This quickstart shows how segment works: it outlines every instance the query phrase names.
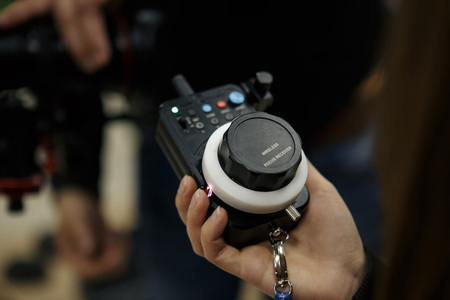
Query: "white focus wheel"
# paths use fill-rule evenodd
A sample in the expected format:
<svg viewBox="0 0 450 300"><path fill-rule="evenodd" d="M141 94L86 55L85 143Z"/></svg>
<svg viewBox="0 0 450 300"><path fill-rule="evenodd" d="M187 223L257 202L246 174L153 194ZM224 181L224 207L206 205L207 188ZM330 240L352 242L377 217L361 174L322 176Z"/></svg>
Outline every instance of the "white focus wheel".
<svg viewBox="0 0 450 300"><path fill-rule="evenodd" d="M257 191L246 188L233 181L223 170L220 164L218 156L218 150L224 134L231 124L230 122L217 129L210 137L205 148L202 163L202 168L206 182L216 196L224 202L234 208L248 213L261 214L273 213L284 209L293 203L299 195L305 184L308 172L307 167L306 157L302 150L302 159L293 179L285 186L277 190L271 191Z"/></svg>

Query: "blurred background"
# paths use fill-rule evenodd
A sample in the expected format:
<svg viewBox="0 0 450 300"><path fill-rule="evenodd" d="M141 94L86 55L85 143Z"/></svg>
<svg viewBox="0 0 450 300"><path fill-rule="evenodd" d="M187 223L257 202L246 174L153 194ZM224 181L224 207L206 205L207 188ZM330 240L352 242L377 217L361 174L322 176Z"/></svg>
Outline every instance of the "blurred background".
<svg viewBox="0 0 450 300"><path fill-rule="evenodd" d="M50 186L47 184L39 193L27 195L24 201L25 208L22 212L10 213L7 207L9 201L0 201L0 299L62 299L75 300L82 299L79 289L78 278L58 257L49 238L54 231L58 218L52 193ZM135 226L136 192L136 152L139 139L134 123L126 121L109 122L105 129L105 145L102 155L103 177L101 185L101 189L105 199L101 203L103 212L107 221L117 230L130 231ZM12 263L32 260L37 256L39 251L44 252L42 257L44 272L41 276L37 274L28 279L24 278L20 279L19 274L13 275ZM115 104L120 103L120 98L116 96ZM16 266L15 273L19 272L20 268ZM5 200L5 195L0 195L1 199Z"/></svg>
<svg viewBox="0 0 450 300"><path fill-rule="evenodd" d="M244 82L258 70L269 70L277 80L273 90L276 100L271 112L284 118L299 130L310 160L336 184L354 214L364 242L376 251L379 245L377 188L371 158L373 129L370 98L357 88L370 73L377 56L375 46L384 21L384 6L377 0L369 1L361 6L359 1L350 0L323 7L322 3L306 3L301 11L286 11L285 5L259 5L257 9L249 3L231 0L225 8L216 4L206 7L216 13L202 14L200 19L191 17L204 11L204 3L179 2L175 10L170 6L164 10L142 6L148 1L126 1L123 10L106 18L112 54L110 62L96 74L86 75L77 69L67 54L49 17L34 20L12 30L0 32L0 104L0 138L29 152L24 155L18 151L6 151L0 166L8 171L0 176L7 179L19 169L26 175L33 174L35 150L44 129L67 130L67 150L80 150L85 157L70 165L91 189L93 180L85 179L97 171L91 161L102 126L102 109L109 120L103 128L104 142L101 155L101 181L99 192L102 212L108 225L118 231L132 232L135 228L146 229L151 233L144 232L157 255L148 252L146 247L141 255L150 256L158 263L157 281L143 285L152 294L156 288L165 291L160 282L172 287L173 271L185 269L187 274L209 299L209 288L226 300L229 286L224 283L221 291L216 284L204 284L207 279L214 283L218 280L200 271L197 263L189 268L180 252L192 252L189 243L176 234L167 239L168 227L186 239L184 227L176 227L175 210L171 196L169 201L138 201L144 199L166 199L169 191L175 191L179 180L171 181L155 153L158 148L152 139L158 101L175 98L176 94L170 83L174 74L183 73L197 92L231 82ZM37 194L26 194L23 200L24 210L16 213L8 212L10 202L0 193L0 299L55 299L82 300L82 282L56 254L52 237L59 221L54 194L47 183ZM2 90L19 88L30 86L41 101L36 105L26 97L15 97ZM262 294L240 282L238 299L262 300ZM241 47L223 47L224 41L230 41ZM128 95L132 105L117 91L118 87ZM289 109L294 100L303 110ZM136 256L141 268L148 269L140 257ZM12 1L0 0L0 9ZM193 282L188 282L185 288L191 291ZM284 38L298 35L302 40ZM0 152L8 147L0 143ZM145 184L138 186L138 176ZM97 96L101 92L102 106ZM167 249L177 249L175 255ZM137 166L138 156L143 163ZM273 22L267 22L269 13ZM156 243L165 238L163 245ZM193 264L196 257L188 260ZM142 289L134 288L136 294ZM130 115L136 122L129 121Z"/></svg>
<svg viewBox="0 0 450 300"><path fill-rule="evenodd" d="M0 300L83 300L80 282L76 274L58 256L53 245L52 234L58 221L58 216L55 206L55 202L50 185L46 184L39 193L25 195L24 201L24 211L14 213L8 212L8 202L5 195L0 194ZM128 232L133 230L136 220L137 199L136 190L136 162L140 139L138 130L134 122L123 120L109 121L104 130L105 144L102 154L102 173L101 190L102 198L101 205L106 221L115 229ZM126 105L126 100L118 93L109 93L103 96L107 99L109 112L123 110ZM256 300L261 298L261 292L242 282L239 299Z"/></svg>

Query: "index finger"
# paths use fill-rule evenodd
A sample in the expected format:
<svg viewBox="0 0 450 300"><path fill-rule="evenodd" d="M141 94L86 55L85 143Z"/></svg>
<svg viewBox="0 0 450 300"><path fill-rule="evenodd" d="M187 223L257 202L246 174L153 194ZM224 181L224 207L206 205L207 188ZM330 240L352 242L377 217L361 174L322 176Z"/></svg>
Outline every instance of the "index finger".
<svg viewBox="0 0 450 300"><path fill-rule="evenodd" d="M197 188L197 185L195 181L192 177L186 175L181 181L179 188L176 195L175 202L176 207L179 215L185 226L187 222L187 214L189 205L192 198Z"/></svg>

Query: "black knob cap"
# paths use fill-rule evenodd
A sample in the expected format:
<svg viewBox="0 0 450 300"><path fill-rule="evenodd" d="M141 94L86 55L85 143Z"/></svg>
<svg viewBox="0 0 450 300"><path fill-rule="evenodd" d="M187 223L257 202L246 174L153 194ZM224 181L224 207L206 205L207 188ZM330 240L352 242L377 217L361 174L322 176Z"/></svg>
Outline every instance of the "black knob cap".
<svg viewBox="0 0 450 300"><path fill-rule="evenodd" d="M300 137L295 131L287 122L280 118L263 112L256 112L239 116L233 121L228 129L225 133L218 152L220 164L227 175L240 185L253 190L264 191L271 191L279 189L287 185L294 177L302 158L301 143Z"/></svg>
<svg viewBox="0 0 450 300"><path fill-rule="evenodd" d="M260 92L262 94L269 91L271 87L273 81L273 77L270 72L260 71L255 74L255 87L259 93Z"/></svg>

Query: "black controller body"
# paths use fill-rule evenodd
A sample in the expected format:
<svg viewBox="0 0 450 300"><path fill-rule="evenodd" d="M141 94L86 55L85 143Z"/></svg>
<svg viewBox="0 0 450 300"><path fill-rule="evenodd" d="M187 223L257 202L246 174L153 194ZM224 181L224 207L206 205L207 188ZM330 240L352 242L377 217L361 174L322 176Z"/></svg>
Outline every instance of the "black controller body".
<svg viewBox="0 0 450 300"><path fill-rule="evenodd" d="M209 137L215 130L224 124L230 122L238 115L256 111L256 109L245 101L237 105L231 103L228 99L230 93L237 92L244 95L244 91L237 85L230 84L195 94L165 102L160 107L160 118L157 129L156 138L177 175L180 179L187 174L193 176L201 188L207 188L201 172L201 164L205 145Z"/></svg>
<svg viewBox="0 0 450 300"><path fill-rule="evenodd" d="M155 138L160 146L179 179L186 175L193 176L197 182L199 187L207 191L211 203L210 208L211 214L217 206L226 208L229 218L229 222L224 234L226 241L233 246L240 248L247 245L257 243L268 238L268 233L279 226L288 231L298 224L291 220L284 210L278 212L266 214L257 214L245 212L234 208L221 200L210 191L202 171L202 159L206 144L210 136L221 126L244 114L255 112L261 108L265 108L272 99L267 87L263 89L255 88L255 78L246 83L240 85L232 84L225 85L198 93L194 93L185 81L178 84L187 85L183 97L167 101L160 105L159 111L160 115ZM307 189L303 188L301 194L293 204L300 213L307 205L310 198Z"/></svg>

